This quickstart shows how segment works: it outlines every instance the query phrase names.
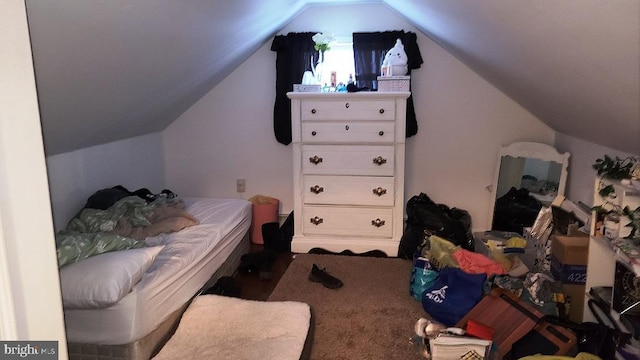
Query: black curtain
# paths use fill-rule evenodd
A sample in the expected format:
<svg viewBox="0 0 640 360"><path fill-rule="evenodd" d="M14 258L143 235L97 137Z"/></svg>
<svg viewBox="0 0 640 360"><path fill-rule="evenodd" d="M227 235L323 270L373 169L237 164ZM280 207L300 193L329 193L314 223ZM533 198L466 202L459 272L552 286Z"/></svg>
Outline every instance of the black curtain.
<svg viewBox="0 0 640 360"><path fill-rule="evenodd" d="M276 65L276 97L274 107L274 131L276 139L279 143L286 145L290 144L292 140L291 119L291 107L290 100L286 95L287 92L293 91L293 84L300 84L305 70L311 70L311 56L316 62L318 53L314 48L314 42L311 37L317 32L306 32L304 33L289 33L286 35L280 35L275 37L272 43L271 50L277 52Z"/></svg>
<svg viewBox="0 0 640 360"><path fill-rule="evenodd" d="M377 91L377 77L381 72L381 67L385 53L395 45L397 39L401 40L408 58L408 75L410 75L412 70L419 68L423 62L417 43L417 38L416 34L412 32L396 31L387 31L383 32L353 33L353 46L356 78L358 87L367 87ZM409 137L417 134L417 122L415 114L412 96L410 96L407 101L406 136Z"/></svg>

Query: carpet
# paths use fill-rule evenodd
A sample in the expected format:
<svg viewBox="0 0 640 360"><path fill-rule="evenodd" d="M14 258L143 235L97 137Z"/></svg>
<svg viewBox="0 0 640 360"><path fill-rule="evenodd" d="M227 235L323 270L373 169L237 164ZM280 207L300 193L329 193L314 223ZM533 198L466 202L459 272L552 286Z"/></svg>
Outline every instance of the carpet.
<svg viewBox="0 0 640 360"><path fill-rule="evenodd" d="M395 258L383 258L352 256L307 254L298 254L292 262L267 301L296 301L310 304L312 313L312 336L311 359L329 360L338 359L403 359L422 359L417 348L410 342L414 335L414 325L419 318L427 316L420 302L410 296L409 287L412 265L411 261ZM308 280L308 275L314 263L325 269L329 274L338 278L344 283L343 287L335 290L327 289L320 284Z"/></svg>
<svg viewBox="0 0 640 360"><path fill-rule="evenodd" d="M182 359L199 360L222 359L245 360L298 360L303 352L306 338L309 329L311 313L308 305L300 302L262 302L215 295L203 295L195 298L185 312L175 333L156 356L152 360L169 360Z"/></svg>

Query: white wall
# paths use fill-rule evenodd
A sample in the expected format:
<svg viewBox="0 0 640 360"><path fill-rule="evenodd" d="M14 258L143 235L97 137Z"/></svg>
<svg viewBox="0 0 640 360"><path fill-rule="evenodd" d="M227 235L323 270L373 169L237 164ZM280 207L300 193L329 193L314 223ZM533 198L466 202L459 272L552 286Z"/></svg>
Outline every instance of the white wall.
<svg viewBox="0 0 640 360"><path fill-rule="evenodd" d="M494 197L486 188L492 184L498 161L499 148L517 141L530 141L553 144L554 131L468 68L431 40L419 35L419 44L424 61L422 68L412 73L412 86L419 128L417 136L407 139L406 197L421 192L427 193L434 201L467 210L471 213L474 230L485 230L489 220L489 206Z"/></svg>
<svg viewBox="0 0 640 360"><path fill-rule="evenodd" d="M0 34L0 84L0 340L58 341L58 359L67 359L66 341L52 225L44 155L26 12L23 0L3 0L0 4L0 23L2 27Z"/></svg>
<svg viewBox="0 0 640 360"><path fill-rule="evenodd" d="M589 206L593 206L593 192L597 173L592 167L596 160L603 157L605 154L611 157L616 157L625 158L629 156L633 156L640 159L640 154L634 154L626 153L592 143L564 134L558 133L556 137L556 141L555 145L558 151L571 153L566 192L566 197L574 202L581 202Z"/></svg>
<svg viewBox="0 0 640 360"><path fill-rule="evenodd" d="M47 158L47 167L53 212L55 229L60 230L64 228L69 220L83 207L88 197L98 190L120 185L132 191L142 188L147 188L154 193L158 193L164 188L165 180L162 141L162 137L160 133L151 134L52 156Z"/></svg>
<svg viewBox="0 0 640 360"><path fill-rule="evenodd" d="M269 50L270 43L265 45L164 131L164 139L167 186L180 195L247 198L257 194L269 195L287 202L287 206L291 205L292 171L292 156L290 147L277 143L273 135L273 103L275 96L275 54ZM236 179L246 179L246 193L236 193Z"/></svg>
<svg viewBox="0 0 640 360"><path fill-rule="evenodd" d="M491 194L484 188L492 183L499 147L517 141L535 141L552 144L555 132L466 67L384 4L341 6L311 6L283 29L280 33L308 31L332 32L336 35L348 35L356 31L404 30L418 32L418 41L424 61L423 68L413 71L412 86L419 128L418 134L407 140L406 198L424 191L436 201L467 210L471 213L475 229L481 229L488 221L487 215ZM260 193L281 199L281 213L286 214L292 210L292 180L291 147L276 143L272 128L275 91L275 53L270 51L271 40L169 127L164 133L167 185L184 194L246 198ZM247 180L247 193L236 194L235 181L239 177Z"/></svg>

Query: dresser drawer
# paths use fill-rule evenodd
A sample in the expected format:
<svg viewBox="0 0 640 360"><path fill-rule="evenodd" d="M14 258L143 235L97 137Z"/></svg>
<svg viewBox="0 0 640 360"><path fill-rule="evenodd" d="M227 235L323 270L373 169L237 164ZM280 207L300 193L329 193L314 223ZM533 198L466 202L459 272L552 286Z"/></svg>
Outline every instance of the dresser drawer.
<svg viewBox="0 0 640 360"><path fill-rule="evenodd" d="M394 187L395 179L391 177L337 176L305 175L302 184L303 203L308 204L325 204L348 205L357 204L361 205L382 206L393 206L394 202Z"/></svg>
<svg viewBox="0 0 640 360"><path fill-rule="evenodd" d="M394 150L394 145L376 145L366 146L344 145L302 145L302 170L303 174L331 175L360 175L383 176L394 176L395 165Z"/></svg>
<svg viewBox="0 0 640 360"><path fill-rule="evenodd" d="M393 122L362 122L358 121L352 122L306 122L302 123L302 142L307 143L394 143L394 132L395 126Z"/></svg>
<svg viewBox="0 0 640 360"><path fill-rule="evenodd" d="M381 238L388 238L392 236L393 230L393 208L374 208L340 207L304 206L302 219L303 223L303 233L306 235L327 235L350 236L365 236Z"/></svg>
<svg viewBox="0 0 640 360"><path fill-rule="evenodd" d="M303 101L301 104L301 121L314 120L389 120L391 121L395 119L395 101L391 100L329 100L323 101L320 100L316 101Z"/></svg>

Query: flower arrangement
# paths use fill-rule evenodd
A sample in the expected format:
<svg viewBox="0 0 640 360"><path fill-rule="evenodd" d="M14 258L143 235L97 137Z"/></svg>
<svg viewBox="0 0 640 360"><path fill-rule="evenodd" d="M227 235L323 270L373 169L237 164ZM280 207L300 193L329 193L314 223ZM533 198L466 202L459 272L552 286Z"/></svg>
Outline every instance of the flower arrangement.
<svg viewBox="0 0 640 360"><path fill-rule="evenodd" d="M330 50L330 45L335 39L333 35L332 34L322 33L316 33L316 34L312 36L312 39L315 43L314 47L316 51L324 52Z"/></svg>

